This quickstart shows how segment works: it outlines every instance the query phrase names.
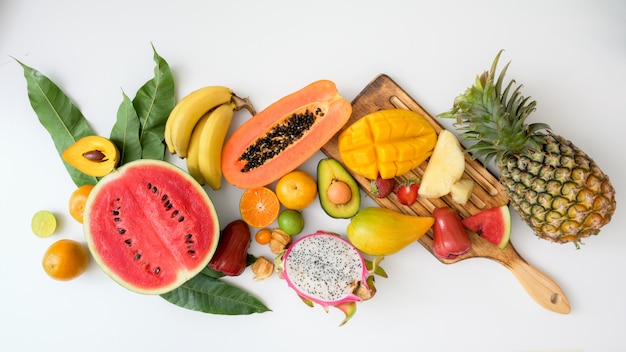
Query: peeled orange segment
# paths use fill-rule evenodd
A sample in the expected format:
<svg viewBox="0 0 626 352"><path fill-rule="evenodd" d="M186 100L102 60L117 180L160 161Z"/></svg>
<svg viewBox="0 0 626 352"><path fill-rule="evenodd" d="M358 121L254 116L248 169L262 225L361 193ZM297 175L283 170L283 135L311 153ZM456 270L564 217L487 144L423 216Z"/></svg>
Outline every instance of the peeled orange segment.
<svg viewBox="0 0 626 352"><path fill-rule="evenodd" d="M266 187L259 187L256 188L245 190L242 195L240 201L240 214L243 220L249 225L253 227L260 228L268 226L276 220L278 216L280 208L280 204L277 196L272 190Z"/></svg>
<svg viewBox="0 0 626 352"><path fill-rule="evenodd" d="M431 124L422 116L416 112L400 109L388 109L374 112L356 121L342 132L338 138L338 147L340 155L346 166L354 172L369 179L376 179L379 173L383 179L388 179L402 175L417 167L431 155L437 140L437 135Z"/></svg>

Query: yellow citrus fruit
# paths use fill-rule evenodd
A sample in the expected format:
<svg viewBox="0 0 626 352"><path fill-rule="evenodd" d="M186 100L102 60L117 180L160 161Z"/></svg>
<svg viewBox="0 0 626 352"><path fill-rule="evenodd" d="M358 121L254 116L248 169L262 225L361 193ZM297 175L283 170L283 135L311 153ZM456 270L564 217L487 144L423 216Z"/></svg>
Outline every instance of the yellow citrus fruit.
<svg viewBox="0 0 626 352"><path fill-rule="evenodd" d="M282 204L287 208L297 210L302 210L311 204L317 196L317 182L311 175L304 171L300 170L295 170L281 177L277 183L276 188L276 194L281 204Z"/></svg>
<svg viewBox="0 0 626 352"><path fill-rule="evenodd" d="M68 239L62 239L52 244L45 253L43 259L42 264L45 272L51 277L56 280L65 281L73 279L81 275L86 270L89 263L89 253L87 248L83 243Z"/></svg>
<svg viewBox="0 0 626 352"><path fill-rule="evenodd" d="M260 187L258 188L245 190L241 197L239 206L242 219L250 226L258 228L266 227L277 219L280 208L280 204L275 192L266 187Z"/></svg>
<svg viewBox="0 0 626 352"><path fill-rule="evenodd" d="M52 235L56 229L57 223L55 215L49 211L45 210L40 210L35 213L32 218L31 223L31 228L33 232L36 236L44 238Z"/></svg>

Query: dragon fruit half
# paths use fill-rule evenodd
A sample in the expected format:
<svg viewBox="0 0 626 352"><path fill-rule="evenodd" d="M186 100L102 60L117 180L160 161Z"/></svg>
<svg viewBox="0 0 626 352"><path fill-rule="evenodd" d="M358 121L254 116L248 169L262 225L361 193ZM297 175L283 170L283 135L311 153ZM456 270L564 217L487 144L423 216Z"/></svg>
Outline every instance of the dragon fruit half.
<svg viewBox="0 0 626 352"><path fill-rule="evenodd" d="M364 301L373 297L376 291L374 286L372 273L376 270L377 261L371 271L368 270L366 261L360 252L349 242L336 234L320 231L302 237L289 246L277 259L280 265L278 269L289 286L311 307L314 303L321 305L327 312L329 307L333 306L344 312L345 318L340 326L346 323L356 312L356 302Z"/></svg>

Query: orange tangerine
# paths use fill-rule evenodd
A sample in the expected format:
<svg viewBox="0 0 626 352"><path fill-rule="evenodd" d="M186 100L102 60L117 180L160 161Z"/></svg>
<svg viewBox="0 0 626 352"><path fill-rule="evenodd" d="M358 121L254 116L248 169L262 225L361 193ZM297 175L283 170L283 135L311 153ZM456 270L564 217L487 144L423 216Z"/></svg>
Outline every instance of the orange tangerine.
<svg viewBox="0 0 626 352"><path fill-rule="evenodd" d="M83 243L68 239L62 239L52 244L48 249L44 255L42 262L44 270L49 276L56 280L65 281L73 279L81 275L87 268L89 261L89 253L87 248Z"/></svg>
<svg viewBox="0 0 626 352"><path fill-rule="evenodd" d="M317 195L317 182L311 175L304 171L300 170L295 170L281 177L276 185L276 194L281 204L282 204L287 208L297 210L302 210L311 204L315 199Z"/></svg>
<svg viewBox="0 0 626 352"><path fill-rule="evenodd" d="M95 186L92 184L87 184L77 188L70 196L69 205L69 211L71 216L77 221L82 224L83 222L83 216L85 204L88 197L91 191Z"/></svg>
<svg viewBox="0 0 626 352"><path fill-rule="evenodd" d="M280 203L275 192L266 187L258 187L260 188L249 189L245 190L241 197L239 206L242 219L250 226L258 228L266 227L277 219L280 208Z"/></svg>

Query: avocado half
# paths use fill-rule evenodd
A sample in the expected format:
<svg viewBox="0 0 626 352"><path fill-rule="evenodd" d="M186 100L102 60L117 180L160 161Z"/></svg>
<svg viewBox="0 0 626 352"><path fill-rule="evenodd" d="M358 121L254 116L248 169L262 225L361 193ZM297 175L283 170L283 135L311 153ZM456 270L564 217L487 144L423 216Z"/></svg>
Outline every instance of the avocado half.
<svg viewBox="0 0 626 352"><path fill-rule="evenodd" d="M327 158L319 161L317 169L318 196L322 207L327 214L334 218L343 218L345 219L353 217L359 211L361 200L359 187L356 181L348 171L336 160L332 158ZM334 204L328 200L327 191L330 185L337 181L342 181L348 185L352 194L351 198L347 203L341 204Z"/></svg>

